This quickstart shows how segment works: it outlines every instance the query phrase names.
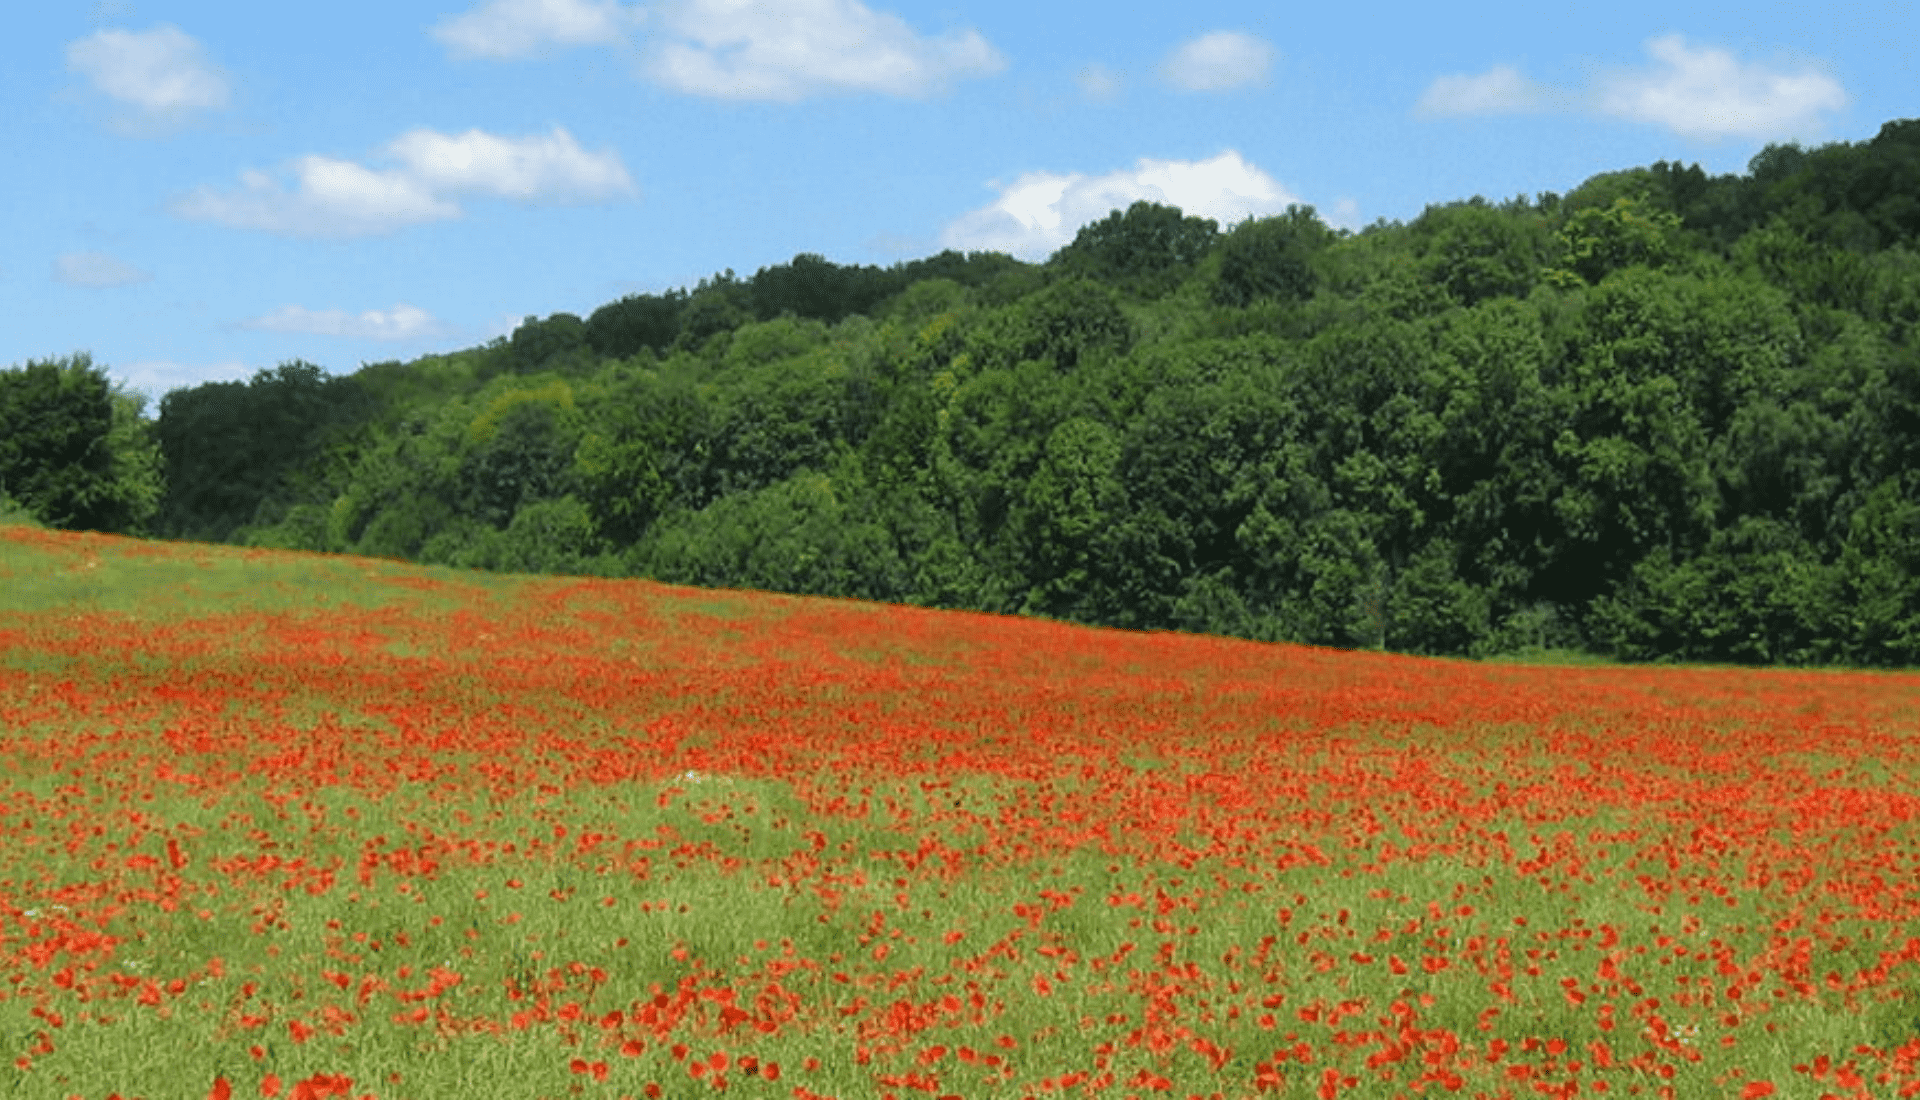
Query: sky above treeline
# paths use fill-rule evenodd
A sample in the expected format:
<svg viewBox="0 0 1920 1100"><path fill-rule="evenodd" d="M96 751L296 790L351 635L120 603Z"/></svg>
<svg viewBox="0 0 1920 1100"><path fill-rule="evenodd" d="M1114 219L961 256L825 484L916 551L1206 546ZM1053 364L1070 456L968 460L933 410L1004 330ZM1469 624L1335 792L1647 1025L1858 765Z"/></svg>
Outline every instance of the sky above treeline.
<svg viewBox="0 0 1920 1100"><path fill-rule="evenodd" d="M0 41L0 126L12 169L0 175L0 367L81 351L149 397L302 359L335 372L488 342L530 315L581 314L629 293L668 291L729 268L743 276L809 251L839 263L890 264L954 248L1045 259L1087 222L1143 198L1230 223L1306 202L1340 228L1414 218L1429 203L1568 191L1596 173L1668 159L1736 173L1769 142L1865 141L1887 120L1918 115L1920 12L1912 3L1511 5L1194 3L1139 5L893 0L341 0L320 4L106 2L18 4Z"/></svg>

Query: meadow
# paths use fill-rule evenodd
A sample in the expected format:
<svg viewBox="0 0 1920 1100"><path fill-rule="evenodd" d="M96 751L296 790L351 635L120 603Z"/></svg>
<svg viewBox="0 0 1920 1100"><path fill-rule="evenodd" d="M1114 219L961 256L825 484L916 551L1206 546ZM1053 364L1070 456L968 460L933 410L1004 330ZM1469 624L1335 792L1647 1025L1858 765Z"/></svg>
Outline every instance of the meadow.
<svg viewBox="0 0 1920 1100"><path fill-rule="evenodd" d="M1452 662L627 581L493 576L378 561L0 528L0 1095L101 1098L777 1097L798 1100L1097 1097L1912 1097L1920 1081L1920 674Z"/></svg>

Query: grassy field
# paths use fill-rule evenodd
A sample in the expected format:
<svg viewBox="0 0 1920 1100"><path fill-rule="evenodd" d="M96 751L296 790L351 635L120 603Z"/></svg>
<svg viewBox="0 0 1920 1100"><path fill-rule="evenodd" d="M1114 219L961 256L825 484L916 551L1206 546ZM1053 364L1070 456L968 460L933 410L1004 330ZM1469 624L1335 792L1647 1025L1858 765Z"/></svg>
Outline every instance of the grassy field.
<svg viewBox="0 0 1920 1100"><path fill-rule="evenodd" d="M942 1097L1896 1097L1920 1093L1920 676L1443 662L641 583L498 577L339 558L0 529L0 1096L173 1098Z"/></svg>

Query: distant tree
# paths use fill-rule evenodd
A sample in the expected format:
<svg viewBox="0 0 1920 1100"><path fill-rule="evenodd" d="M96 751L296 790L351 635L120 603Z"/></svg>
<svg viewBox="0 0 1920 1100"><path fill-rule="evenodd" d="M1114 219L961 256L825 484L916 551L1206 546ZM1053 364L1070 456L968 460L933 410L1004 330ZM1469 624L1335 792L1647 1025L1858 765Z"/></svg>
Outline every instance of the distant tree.
<svg viewBox="0 0 1920 1100"><path fill-rule="evenodd" d="M1082 363L1106 355L1122 354L1133 344L1134 332L1112 289L1096 281L1077 277L1060 280L1000 311L979 328L974 342L976 358L1004 366L1026 360L1046 362L1061 372L1072 371Z"/></svg>
<svg viewBox="0 0 1920 1100"><path fill-rule="evenodd" d="M1486 299L1500 296L1525 297L1541 276L1544 267L1552 258L1553 240L1545 217L1532 211L1499 210L1479 200L1428 208L1412 226L1422 252L1421 275L1444 290L1460 305L1470 307Z"/></svg>
<svg viewBox="0 0 1920 1100"><path fill-rule="evenodd" d="M1010 276L1017 278L1023 273L1038 273L1038 265L1028 264L1003 253L978 251L965 253L947 249L936 255L895 265L892 270L902 290L929 279L947 279L966 287L978 289L984 288Z"/></svg>
<svg viewBox="0 0 1920 1100"><path fill-rule="evenodd" d="M784 313L834 323L854 313L868 313L903 285L898 276L874 267L835 265L816 253L800 253L787 263L760 269L750 281L749 299L753 313L762 320L775 318Z"/></svg>
<svg viewBox="0 0 1920 1100"><path fill-rule="evenodd" d="M312 363L296 360L256 373L249 382L215 382L169 392L162 400L155 430L164 462L166 491L156 526L167 537L220 541L229 539L241 528L265 517L264 511L295 496L298 481L318 474L315 465L322 450L374 414L373 402L352 377L331 377Z"/></svg>
<svg viewBox="0 0 1920 1100"><path fill-rule="evenodd" d="M565 494L573 488L571 473L582 429L570 385L556 380L541 385L505 390L491 401L467 428L467 446L460 460L461 511L494 527L504 527L523 506Z"/></svg>
<svg viewBox="0 0 1920 1100"><path fill-rule="evenodd" d="M751 309L750 286L740 281L729 268L725 273L701 281L680 313L680 330L673 345L678 349L698 350L712 337L724 332L730 332L755 318Z"/></svg>
<svg viewBox="0 0 1920 1100"><path fill-rule="evenodd" d="M529 315L513 332L508 341L507 369L514 374L530 374L546 369L558 369L557 361L589 345L587 325L575 314L554 313L543 321Z"/></svg>
<svg viewBox="0 0 1920 1100"><path fill-rule="evenodd" d="M1055 253L1048 265L1070 274L1096 280L1144 297L1157 297L1170 291L1216 244L1219 224L1212 219L1185 215L1178 207L1139 200L1123 212L1116 209L1105 218L1082 227L1072 242Z"/></svg>
<svg viewBox="0 0 1920 1100"><path fill-rule="evenodd" d="M1295 302L1311 298L1318 283L1313 258L1333 242L1336 234L1319 219L1312 206L1291 205L1284 213L1266 218L1250 219L1235 226L1222 242L1219 275L1213 291L1213 301L1222 305L1242 307L1264 300Z"/></svg>
<svg viewBox="0 0 1920 1100"><path fill-rule="evenodd" d="M1560 256L1554 277L1559 285L1597 284L1611 272L1635 265L1662 266L1678 254L1674 236L1679 227L1678 216L1655 208L1645 199L1622 196L1603 207L1589 206L1574 211L1559 232Z"/></svg>
<svg viewBox="0 0 1920 1100"><path fill-rule="evenodd" d="M1094 589L1099 582L1099 544L1127 509L1127 494L1119 475L1121 452L1119 440L1108 426L1083 416L1060 423L1048 436L1037 468L1026 484L1010 519L1022 547L1022 571L1031 584L1024 610L1059 617L1085 617L1099 608Z"/></svg>
<svg viewBox="0 0 1920 1100"><path fill-rule="evenodd" d="M85 352L58 359L34 361L0 372L0 493L44 524L65 529L142 533L157 507L161 489L159 464L148 425L141 418L142 398L119 390Z"/></svg>
<svg viewBox="0 0 1920 1100"><path fill-rule="evenodd" d="M646 348L661 353L670 348L681 329L681 312L685 308L688 295L683 289L661 294L630 295L597 308L585 322L585 335L588 345L602 358L626 359Z"/></svg>

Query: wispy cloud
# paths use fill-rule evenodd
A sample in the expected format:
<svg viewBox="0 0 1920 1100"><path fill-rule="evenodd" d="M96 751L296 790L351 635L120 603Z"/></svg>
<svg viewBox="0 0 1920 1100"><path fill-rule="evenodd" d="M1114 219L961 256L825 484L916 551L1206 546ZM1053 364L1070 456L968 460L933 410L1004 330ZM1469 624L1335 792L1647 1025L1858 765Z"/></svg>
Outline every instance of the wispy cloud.
<svg viewBox="0 0 1920 1100"><path fill-rule="evenodd" d="M370 310L355 314L339 309L312 310L298 305L285 306L261 317L243 322L241 327L272 332L382 340L403 340L437 333L442 330L439 322L425 310L404 303L387 310Z"/></svg>
<svg viewBox="0 0 1920 1100"><path fill-rule="evenodd" d="M921 98L945 92L956 80L993 74L1006 67L1004 57L978 32L967 28L930 36L919 33L899 16L871 9L859 0L666 0L650 8L604 0L491 0L436 25L429 33L457 58L516 58L549 52L555 48L599 45L637 51L642 75L669 90L707 98L793 102L821 95L866 93Z"/></svg>
<svg viewBox="0 0 1920 1100"><path fill-rule="evenodd" d="M1081 69L1075 76L1076 83L1084 97L1093 102L1110 102L1119 96L1122 86L1122 79L1119 73L1102 64L1092 63Z"/></svg>
<svg viewBox="0 0 1920 1100"><path fill-rule="evenodd" d="M506 59L536 55L550 48L612 44L624 41L630 30L645 20L642 8L625 7L611 0L492 0L462 14L442 20L429 31L454 57Z"/></svg>
<svg viewBox="0 0 1920 1100"><path fill-rule="evenodd" d="M1597 88L1596 108L1601 114L1664 126L1683 136L1710 139L1729 137L1765 138L1806 134L1817 130L1822 113L1842 109L1849 100L1838 80L1808 67L1786 73L1755 63L1742 63L1726 50L1689 47L1682 36L1671 35L1651 40L1646 47L1654 63L1642 69L1611 74Z"/></svg>
<svg viewBox="0 0 1920 1100"><path fill-rule="evenodd" d="M1537 110L1546 107L1551 99L1550 90L1527 79L1512 65L1497 65L1483 74L1472 75L1447 75L1437 78L1423 94L1415 108L1416 116L1426 118L1486 114L1508 114Z"/></svg>
<svg viewBox="0 0 1920 1100"><path fill-rule="evenodd" d="M1160 68L1163 77L1176 87L1188 91L1211 92L1265 84L1278 52L1262 39L1241 32L1217 31L1199 36L1183 43L1170 53Z"/></svg>
<svg viewBox="0 0 1920 1100"><path fill-rule="evenodd" d="M898 16L874 11L856 0L675 0L658 8L645 71L660 84L684 93L725 99L795 101L820 94L871 93L920 98L942 92L958 79L996 73L1005 67L1003 55L975 30L954 30L935 36L920 35Z"/></svg>
<svg viewBox="0 0 1920 1100"><path fill-rule="evenodd" d="M96 90L122 105L123 112L114 119L121 129L150 132L182 123L198 112L227 107L230 89L225 75L210 61L203 46L194 38L172 25L161 25L147 31L103 30L69 44L66 50L67 68L87 78Z"/></svg>
<svg viewBox="0 0 1920 1100"><path fill-rule="evenodd" d="M284 174L291 182L261 170L242 171L239 189L199 188L176 199L169 207L177 216L292 236L351 237L387 233L406 226L459 217L464 212L456 200L469 195L501 197L525 203L578 203L632 196L636 189L616 152L583 150L566 130L556 127L548 134L506 139L474 129L454 136L420 128L399 136L382 150L392 166L373 168L351 161L311 154L295 159Z"/></svg>
<svg viewBox="0 0 1920 1100"><path fill-rule="evenodd" d="M90 288L108 288L132 285L150 280L151 274L106 253L93 251L63 253L54 260L54 280L67 285Z"/></svg>
<svg viewBox="0 0 1920 1100"><path fill-rule="evenodd" d="M1439 76L1422 94L1413 113L1426 118L1484 114L1508 114L1558 108L1661 126L1685 137L1706 140L1736 137L1761 139L1809 136L1819 130L1823 114L1844 108L1849 98L1837 79L1810 67L1787 72L1755 62L1743 62L1727 50L1689 46L1682 35L1666 35L1647 42L1648 64L1607 73L1586 89L1558 89L1529 80L1511 65L1497 65L1483 74Z"/></svg>
<svg viewBox="0 0 1920 1100"><path fill-rule="evenodd" d="M941 233L942 247L966 250L1002 251L1027 260L1041 260L1072 240L1081 226L1142 200L1177 206L1186 212L1226 223L1279 212L1300 200L1266 173L1244 160L1237 151L1229 150L1204 161L1141 159L1131 168L1097 176L1075 173L1030 172L999 188L1000 196L992 203L958 218Z"/></svg>

